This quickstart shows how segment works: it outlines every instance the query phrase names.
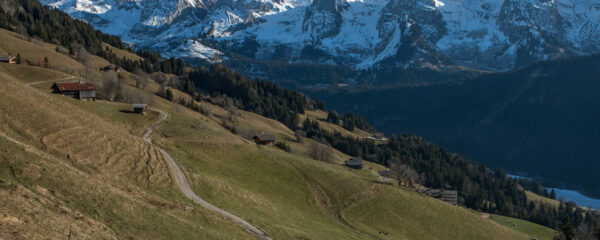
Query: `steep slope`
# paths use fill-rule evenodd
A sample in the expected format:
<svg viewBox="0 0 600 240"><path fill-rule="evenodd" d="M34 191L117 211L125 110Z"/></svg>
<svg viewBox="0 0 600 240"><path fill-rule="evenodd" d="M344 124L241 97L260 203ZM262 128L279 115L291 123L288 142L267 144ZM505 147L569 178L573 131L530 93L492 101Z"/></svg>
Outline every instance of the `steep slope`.
<svg viewBox="0 0 600 240"><path fill-rule="evenodd" d="M175 190L164 161L154 148L135 135L131 134L123 124L138 126L128 113L118 112L128 105L100 101L84 102L57 95L51 95L45 87L29 87L0 71L4 87L0 89L0 129L2 186L0 193L6 199L3 210L2 226L6 228L4 237L33 239L49 237L108 238L120 239L126 237L149 239L178 238L211 239L249 239L245 232L208 211L195 207ZM303 237L308 238L329 238L343 236L347 239L396 238L426 239L448 237L446 232L414 232L409 228L394 224L381 229L387 236L372 229L380 223L345 214L346 209L363 201L377 199L377 194L390 194L399 198L395 201L373 200L382 206L398 205L404 208L421 208L429 210L412 212L396 211L391 212L424 226L433 219L445 229L461 229L453 233L457 239L493 239L497 236L511 236L515 239L527 239L528 237L488 221L479 221L480 216L464 209L418 195L414 192L372 182L376 176L347 170L340 166L321 163L271 148L261 148L239 137L229 133L213 120L170 103L157 99L172 115L166 124L158 129L157 141L180 160L197 193L219 206L240 216L277 238ZM50 220L55 221L50 229L42 222ZM466 217L474 225L462 224ZM156 118L156 114L149 114L148 121ZM384 215L395 220L397 215ZM365 229L357 224L371 226ZM397 229L404 229L401 236ZM457 219L448 222L441 219Z"/></svg>
<svg viewBox="0 0 600 240"><path fill-rule="evenodd" d="M107 113L117 112L129 106L117 104L81 102L65 97L50 95L27 86L1 71L2 87L0 91L0 142L3 146L0 156L2 207L2 236L11 239L39 239L51 237L60 238L118 239L127 238L153 239L178 238L229 239L248 239L246 233L224 221L220 217L200 209L188 209L192 202L187 202L172 186L168 169L156 149L128 131L122 124L128 117L126 113L117 114L115 122L108 121L98 116ZM84 109L93 104L107 105L103 108L89 111ZM127 121L128 125L135 125L135 121Z"/></svg>
<svg viewBox="0 0 600 240"><path fill-rule="evenodd" d="M415 0L407 1L385 0L359 1L334 0L300 1L296 0L278 1L194 1L172 0L159 2L155 0L119 1L66 1L44 0L44 4L58 8L90 23L102 31L120 36L125 40L143 47L159 49L168 55L217 62L239 54L251 58L270 61L307 62L348 66L356 69L403 68L442 68L456 65L493 70L508 70L540 60L598 52L600 5L598 1L567 0L551 1L530 0L526 1L500 0L472 1L446 0ZM236 57L234 61L242 60Z"/></svg>
<svg viewBox="0 0 600 240"><path fill-rule="evenodd" d="M568 60L552 61L535 64L523 70L501 74L493 74L461 82L421 87L408 87L381 89L372 91L343 90L333 94L317 94L337 109L353 109L364 116L377 127L387 132L410 133L427 137L453 151L461 152L476 160L489 165L541 178L548 185L569 186L595 196L600 194L597 183L599 166L593 162L600 150L596 137L600 131L595 121L600 115L597 106L600 87L596 78L599 73L596 67L600 59L597 55Z"/></svg>

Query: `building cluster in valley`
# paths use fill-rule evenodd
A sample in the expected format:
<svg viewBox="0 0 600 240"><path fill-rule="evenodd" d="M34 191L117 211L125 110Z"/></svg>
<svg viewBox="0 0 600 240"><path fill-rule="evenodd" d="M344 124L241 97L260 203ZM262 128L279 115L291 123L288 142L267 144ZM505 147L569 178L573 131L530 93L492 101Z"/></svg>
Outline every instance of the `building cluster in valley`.
<svg viewBox="0 0 600 240"><path fill-rule="evenodd" d="M458 201L458 191L454 190L436 189L428 188L420 186L415 188L417 192L430 197L438 199L453 205L457 205ZM349 168L358 170L363 168L363 160L358 157L353 157L343 162L345 166ZM387 170L380 170L378 173L381 182L385 182L389 179L394 177L393 171L385 169Z"/></svg>

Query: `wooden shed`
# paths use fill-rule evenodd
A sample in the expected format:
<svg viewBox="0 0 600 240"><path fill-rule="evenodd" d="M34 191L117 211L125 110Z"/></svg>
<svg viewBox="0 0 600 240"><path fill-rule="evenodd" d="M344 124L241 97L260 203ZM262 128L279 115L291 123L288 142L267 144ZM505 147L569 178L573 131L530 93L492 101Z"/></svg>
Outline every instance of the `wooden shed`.
<svg viewBox="0 0 600 240"><path fill-rule="evenodd" d="M54 93L65 95L72 96L79 99L88 99L95 100L96 96L96 86L92 83L78 81L80 82L62 82L53 84L52 88Z"/></svg>
<svg viewBox="0 0 600 240"><path fill-rule="evenodd" d="M147 104L133 104L133 112L136 113L140 114L145 115L147 110Z"/></svg>
<svg viewBox="0 0 600 240"><path fill-rule="evenodd" d="M269 145L274 144L274 143L276 139L274 135L266 133L262 133L260 134L256 134L252 139L258 144L265 145Z"/></svg>
<svg viewBox="0 0 600 240"><path fill-rule="evenodd" d="M101 68L100 70L103 71L107 72L110 71L118 72L120 71L120 67L116 65L111 64Z"/></svg>
<svg viewBox="0 0 600 240"><path fill-rule="evenodd" d="M393 174L392 175L392 171L388 170L380 170L379 172L379 176L383 177L384 178L391 178Z"/></svg>
<svg viewBox="0 0 600 240"><path fill-rule="evenodd" d="M12 56L0 56L0 62L2 62L12 64L16 64L17 62L16 57Z"/></svg>
<svg viewBox="0 0 600 240"><path fill-rule="evenodd" d="M349 159L344 162L344 165L350 168L357 169L362 169L363 165L363 161L361 158L357 157L354 157Z"/></svg>

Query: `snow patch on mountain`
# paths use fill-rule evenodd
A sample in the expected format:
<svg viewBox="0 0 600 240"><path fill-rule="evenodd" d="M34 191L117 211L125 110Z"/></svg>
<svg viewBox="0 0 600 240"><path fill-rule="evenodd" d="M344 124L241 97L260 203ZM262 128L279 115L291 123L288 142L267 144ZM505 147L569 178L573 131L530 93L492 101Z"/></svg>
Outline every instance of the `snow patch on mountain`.
<svg viewBox="0 0 600 240"><path fill-rule="evenodd" d="M185 44L182 45L173 51L174 56L188 58L199 58L207 61L213 63L219 62L223 60L223 53L219 51L212 48L208 47L197 41L193 40L187 40Z"/></svg>
<svg viewBox="0 0 600 240"><path fill-rule="evenodd" d="M279 60L283 57L292 62L312 62L345 65L360 69L368 69L382 67L411 67L442 65L458 65L491 70L508 70L534 61L565 56L600 52L600 0L236 0L40 0L45 4L65 11L71 15L89 22L101 31L120 36L126 41L142 47L152 48L170 56L194 57L211 61L224 58L223 49L240 53L249 57L264 60Z"/></svg>

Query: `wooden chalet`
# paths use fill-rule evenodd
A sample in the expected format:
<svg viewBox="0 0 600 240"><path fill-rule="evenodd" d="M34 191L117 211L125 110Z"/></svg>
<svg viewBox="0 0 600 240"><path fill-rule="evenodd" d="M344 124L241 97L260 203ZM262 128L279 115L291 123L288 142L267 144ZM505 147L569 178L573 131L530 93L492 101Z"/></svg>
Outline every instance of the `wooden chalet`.
<svg viewBox="0 0 600 240"><path fill-rule="evenodd" d="M85 82L61 82L53 84L52 88L54 93L71 96L78 99L86 99L95 100L96 96L96 88L93 83Z"/></svg>
<svg viewBox="0 0 600 240"><path fill-rule="evenodd" d="M422 187L422 188L417 189L418 192L426 195L443 201L453 205L457 205L458 201L458 192L455 190L450 190L434 189Z"/></svg>
<svg viewBox="0 0 600 240"><path fill-rule="evenodd" d="M274 144L276 139L274 135L266 133L260 133L262 134L257 134L252 138L257 144L264 145L269 145Z"/></svg>
<svg viewBox="0 0 600 240"><path fill-rule="evenodd" d="M118 72L120 71L120 67L116 65L111 64L101 68L100 70L103 71L107 72L110 71Z"/></svg>
<svg viewBox="0 0 600 240"><path fill-rule="evenodd" d="M357 157L353 157L345 161L344 164L347 167L355 169L362 169L363 165L363 161L361 158Z"/></svg>
<svg viewBox="0 0 600 240"><path fill-rule="evenodd" d="M133 112L139 114L145 115L147 110L147 104L133 104Z"/></svg>
<svg viewBox="0 0 600 240"><path fill-rule="evenodd" d="M12 56L0 56L0 62L2 62L12 64L16 64L17 62L16 57Z"/></svg>

